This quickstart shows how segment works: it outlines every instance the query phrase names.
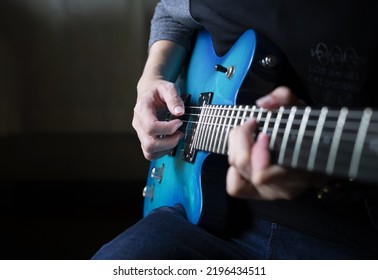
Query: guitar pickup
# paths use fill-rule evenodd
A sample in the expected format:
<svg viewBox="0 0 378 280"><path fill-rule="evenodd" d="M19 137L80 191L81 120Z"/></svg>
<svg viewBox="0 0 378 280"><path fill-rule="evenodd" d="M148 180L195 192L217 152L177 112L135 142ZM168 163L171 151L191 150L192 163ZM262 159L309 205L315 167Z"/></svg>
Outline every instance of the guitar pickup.
<svg viewBox="0 0 378 280"><path fill-rule="evenodd" d="M166 120L168 121L176 119L180 119L183 121L183 125L177 130L185 133L189 119L189 114L185 113L184 114L184 115L179 117L175 116L170 113L168 113ZM185 107L187 107L189 105L191 96L190 94L181 94L181 96L180 96L183 101ZM174 156L176 155L177 149L177 145L175 148L170 151L169 155Z"/></svg>
<svg viewBox="0 0 378 280"><path fill-rule="evenodd" d="M198 108L195 109L196 114L190 114L188 115L193 115L192 119L188 119L188 123L192 124L190 125L192 126L188 129L191 131L189 139L185 143L184 151L182 160L189 162L194 162L197 150L193 147L193 143L196 133L197 125L198 127L199 118L203 106L207 104L210 104L213 94L213 92L204 92L206 93L201 93L198 102Z"/></svg>

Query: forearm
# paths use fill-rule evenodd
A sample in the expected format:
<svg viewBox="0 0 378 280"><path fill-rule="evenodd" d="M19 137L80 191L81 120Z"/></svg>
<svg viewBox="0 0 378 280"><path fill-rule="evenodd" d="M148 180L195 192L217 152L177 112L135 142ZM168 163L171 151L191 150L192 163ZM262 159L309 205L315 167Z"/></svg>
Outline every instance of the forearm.
<svg viewBox="0 0 378 280"><path fill-rule="evenodd" d="M138 85L138 89L145 82L159 79L174 82L177 78L180 72L185 60L188 51L184 47L179 44L166 40L162 40L156 42L150 47L148 59L147 59L143 73L140 79Z"/></svg>

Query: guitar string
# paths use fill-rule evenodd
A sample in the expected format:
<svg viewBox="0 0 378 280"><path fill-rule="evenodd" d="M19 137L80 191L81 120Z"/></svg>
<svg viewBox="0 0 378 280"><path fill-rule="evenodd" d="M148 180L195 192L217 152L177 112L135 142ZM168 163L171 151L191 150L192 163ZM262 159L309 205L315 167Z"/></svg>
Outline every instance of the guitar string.
<svg viewBox="0 0 378 280"><path fill-rule="evenodd" d="M344 129L358 129L360 124L361 118L363 111L351 111L347 118L349 122L348 124L351 125L352 123L356 126L344 127ZM264 109L259 109L252 111L246 110L253 115L246 118L231 116L225 116L220 117L213 114L203 114L204 117L212 117L235 121L240 120L245 120L251 117L254 117L254 114L259 114L261 110L262 112L267 114L269 111ZM332 127L336 125L339 115L340 111L335 110L331 111L328 111L327 116L327 123ZM304 114L304 110L298 109L295 114L294 121L301 121ZM238 108L233 107L231 108L208 108L214 111L219 109L224 110L228 110L234 113L238 111ZM184 116L192 116L196 117L201 115L201 113L185 113ZM282 112L282 116L290 116L291 111L287 110ZM310 113L310 117L315 118L320 116L315 115L311 115L312 113L321 112L320 110L314 110ZM376 121L373 117L370 122L372 123L376 122L378 125L378 117ZM207 107L190 107L199 110ZM272 114L278 114L278 111L270 111ZM287 120L283 119L281 123L285 125ZM309 122L317 122L317 118L312 120L309 120ZM350 114L357 114L358 112L359 116L354 117ZM270 122L275 122L275 118L271 118ZM260 120L265 121L264 117ZM376 127L377 131L378 134L378 127ZM208 123L202 123L206 125ZM328 119L333 119L332 121Z"/></svg>
<svg viewBox="0 0 378 280"><path fill-rule="evenodd" d="M353 147L348 148L338 148L338 156L336 162L334 175L337 172L343 174L348 174L351 154L350 152ZM359 170L363 170L367 173L372 172L377 172L376 165L377 161L377 157L372 156L370 152L364 151L360 155L365 159L359 163ZM329 157L329 145L326 149L322 146L320 146L316 153L316 164L313 170L315 171L324 172L325 170L325 164ZM294 149L292 146L288 146L285 154L289 155L284 158L282 165L292 167L292 157ZM306 167L308 163L309 159L309 154L301 153L298 159L296 167ZM216 150L212 150L196 148L196 150L202 150L214 153L220 153ZM301 150L310 150L311 145L302 145ZM276 148L272 151L278 152L280 149ZM179 151L183 152L184 148ZM219 154L225 154L224 152ZM350 155L349 157L346 155Z"/></svg>
<svg viewBox="0 0 378 280"><path fill-rule="evenodd" d="M339 147L338 150L339 154L343 154L345 151L345 154L350 154L350 152L354 146L354 141L346 141L342 138L339 143ZM321 157L323 152L324 154L323 158L327 159L329 151L329 142L328 145L319 145L317 153L318 157ZM303 141L301 146L301 150L306 150L306 149L310 150L312 142L311 136L305 136L306 137L311 139L311 141ZM365 157L369 159L371 153L370 149L363 149L361 154ZM221 135L214 140L222 145L227 140ZM295 141L289 140L287 147L287 151L289 152L294 149L292 146ZM284 130L282 129L277 132L277 139L280 140L283 138ZM334 134L329 132L328 139L331 139ZM293 135L294 137L298 135L297 130ZM209 149L209 147L205 147L199 146L203 149ZM190 138L193 134L193 130L190 134ZM373 157L373 161L377 159ZM366 140L364 144L366 144ZM374 152L374 145L373 150Z"/></svg>
<svg viewBox="0 0 378 280"><path fill-rule="evenodd" d="M354 147L355 139L354 135L353 135L349 133L344 132L341 139L340 140L340 147L341 145L352 144ZM326 141L333 138L334 132L335 131L325 131L324 129L322 136L323 141ZM297 129L292 129L290 134L289 143L293 143L296 139L295 137L298 136L299 134L299 128ZM311 140L314 135L314 130L303 133L303 137L310 138L311 138ZM216 124L210 124L211 128L207 128L212 131L213 131L215 126L219 127L220 129L223 127L228 127L228 125L222 124L214 125ZM283 136L285 132L285 128L279 128L276 133L278 137L283 137ZM196 128L188 128L187 130L187 134L190 138L195 132ZM221 141L225 141L224 137L221 136L223 135L218 135L214 140L218 142ZM369 138L374 138L374 136L370 136L365 139L365 143L370 141L371 139ZM273 129L273 128L269 127L267 132L268 134L272 133ZM231 129L237 125L230 125ZM295 138L294 141L291 138ZM261 127L259 129L261 132ZM309 141L305 142L306 143Z"/></svg>
<svg viewBox="0 0 378 280"><path fill-rule="evenodd" d="M208 127L219 127L225 126L225 127L229 126L233 128L241 124L230 124L205 122L191 121L183 120L183 123L198 125L202 125ZM350 128L343 127L343 139L347 141L355 141L353 132L358 132L358 127L348 127ZM311 137L315 135L313 134L317 126L317 121L308 121L306 127L305 136ZM333 134L337 123L336 121L328 124L329 125L324 125L323 130L323 135L329 136L329 134ZM299 133L299 128L302 120L295 120L291 123L293 127L298 127L298 129L292 128L290 131L290 135L294 134L295 136L298 131ZM374 138L376 134L378 138L378 130L370 129L369 131L370 135L367 136ZM280 132L285 129L284 125L288 122L281 122L278 131ZM261 118L258 124L265 124L267 118ZM270 125L275 123L276 119L270 118L268 122ZM233 120L236 118L227 118ZM262 125L258 128L262 129ZM378 125L378 121L376 124Z"/></svg>
<svg viewBox="0 0 378 280"><path fill-rule="evenodd" d="M351 158L351 152L354 146L354 142L349 142L349 147L342 143L341 142L338 150L337 165L335 166L335 170L344 170L345 175L349 169L349 165ZM361 156L365 159L359 163L360 170L365 170L365 172L377 172L376 167L377 157L372 156L370 150L363 149ZM326 162L329 158L330 145L319 145L316 154L316 162L321 163L315 170L321 171L325 171L325 165L321 164ZM286 148L286 155L290 155L288 159L286 156L283 163L287 166L291 166L291 154L293 156L294 146L290 144L295 142L291 142ZM305 154L301 153L298 159L297 166L303 165L307 166L309 158L309 154ZM309 151L311 147L312 142L307 141L303 141L300 149L303 151ZM199 150L203 150L215 153L220 153L215 149L210 149L206 147L195 147ZM283 130L282 130L276 134L278 134L277 138L279 142L283 137ZM275 147L272 151L278 152L279 148ZM226 150L225 153L221 152L221 154L226 154L227 152ZM343 162L345 166L341 166Z"/></svg>
<svg viewBox="0 0 378 280"><path fill-rule="evenodd" d="M184 123L197 125L198 127L199 124L208 127L220 127L224 126L232 128L239 125L241 121L249 119L240 117L238 118L230 116L222 117L220 119L225 120L223 123L203 122L205 121L200 122L191 120L182 120ZM349 126L344 126L343 129L342 137L344 141L355 141L354 137L358 131L360 124L360 120L353 124L349 124ZM335 128L338 120L330 121L328 120L324 126L322 135L326 137L334 133ZM365 140L365 142L369 142L373 138L378 137L378 122L372 120L370 123L369 135ZM314 133L318 124L318 120L309 120L306 125L306 128L304 136L309 137L314 136L313 132ZM300 124L301 126L302 119L295 118L291 123L293 128L290 131L290 135L298 135ZM281 119L280 125L277 132L282 132L285 128L281 126L287 125L287 120ZM275 118L269 118L268 123L268 128L278 120ZM265 124L267 117L261 117L258 123ZM205 116L218 118L212 115L203 115ZM349 123L352 120L348 119ZM296 126L298 129L295 129ZM193 114L190 116L194 116Z"/></svg>
<svg viewBox="0 0 378 280"><path fill-rule="evenodd" d="M278 110L269 110L258 108L255 109L249 108L246 109L237 107L212 107L208 106L206 107L189 107L189 113L188 112L185 113L184 116L199 116L203 108L216 112L221 111L229 111L233 113L236 113L242 110L248 112L249 116L253 117L255 114L258 115L268 114L269 111L273 114L279 114ZM363 110L348 110L348 120L351 121L355 120L356 122L360 122L362 116L364 112ZM327 113L327 119L334 118L336 122L340 114L341 110L334 110L330 109ZM298 116L302 118L305 113L305 109L297 108L295 114L296 120L298 120ZM317 117L321 114L321 110L313 109L308 115L314 118ZM282 115L291 115L291 109L285 109L282 111ZM378 115L376 116L373 114L371 121L378 121ZM220 117L214 114L210 114L208 115L204 115L205 117L208 116L217 118ZM234 116L226 116L226 118L234 118ZM314 113L318 113L315 116ZM194 113L190 113L191 112L196 112ZM374 115L376 118L375 120Z"/></svg>
<svg viewBox="0 0 378 280"><path fill-rule="evenodd" d="M193 106L185 107L188 109L185 113L188 115L195 115L201 113L202 109L206 109L212 111L230 111L232 112L245 111L251 114L267 113L269 112L277 114L280 110L269 110L262 108L254 107L247 107L241 106L237 107L233 106L229 107L219 106L204 106L203 107ZM348 114L349 118L354 118L359 121L362 113L363 114L365 110L348 110ZM327 113L327 117L333 117L338 118L341 111L341 109L338 110L334 109L328 109ZM296 107L295 115L302 115L306 113L306 108ZM310 114L320 115L322 111L319 109L315 109L311 108ZM287 108L283 107L282 114L286 114L291 115L291 108ZM191 113L193 111L197 112L195 114ZM356 114L357 116L352 117ZM378 121L378 116L376 118Z"/></svg>
<svg viewBox="0 0 378 280"><path fill-rule="evenodd" d="M221 120L226 120L222 123L216 123L219 125L224 125L226 123L234 126L236 125L231 123L232 121L238 125L238 121L244 121L252 117L256 118L255 113L258 115L261 112L268 114L268 110L255 107L258 109L247 109L251 115L246 117L225 116L221 116L212 114L202 114L204 118L209 117ZM361 122L361 116L363 113L363 111L351 111L347 118L349 127L344 125L343 129L344 131L349 130L358 130ZM197 117L201 115L198 111L204 108L212 110L229 110L234 113L241 109L237 108L239 107L222 108L206 106L207 107L197 107L193 106L188 108L192 111L196 109L197 113L191 113L186 112L183 116L193 117ZM327 128L327 123L329 128L334 129L337 123L340 111L335 110L327 112L327 121L324 128ZM300 125L303 117L300 113L305 111L302 109L298 109L295 113L294 119L292 121L292 125ZM309 128L312 126L316 127L317 125L318 119L313 119L319 117L311 115L311 113L320 112L320 110L314 110L310 113L309 117L313 117L308 120L306 127ZM281 124L285 125L287 122L284 115L291 116L291 111L283 110L282 114L282 118ZM378 132L378 126L374 126L370 125L370 133ZM201 122L200 124L204 125L208 125L212 126L216 124L208 122ZM262 115L259 121L266 123L266 116ZM373 117L369 124L378 124L378 120L376 121ZM275 123L276 119L271 117L268 124ZM191 121L182 120L186 122L197 124L199 122L190 120ZM350 115L358 113L358 116L354 118ZM278 114L277 111L271 111L273 116L273 114ZM334 120L329 120L332 118Z"/></svg>
<svg viewBox="0 0 378 280"><path fill-rule="evenodd" d="M274 112L278 112L279 109L268 109L260 107L258 107L255 105L211 105L195 106L191 105L189 106L185 106L186 109L193 110L198 110L200 111L205 108L214 110L218 109L235 111L236 110L241 110L253 112L257 112L262 111L266 112L270 111ZM312 112L321 113L322 109L324 108L328 108L328 114L337 113L339 113L342 108L336 109L338 108L318 107L309 107L297 106L288 107L282 106L286 112L290 113L291 109L295 107L297 108L297 112L301 112L304 113L306 109L306 108L310 108ZM363 112L365 108L361 109L350 109L349 112L354 112L359 113Z"/></svg>
<svg viewBox="0 0 378 280"><path fill-rule="evenodd" d="M218 126L227 126L231 128L232 128L238 125L239 124L229 124L203 123L201 124L209 125L213 127ZM328 155L329 149L324 150L322 146L321 145L320 149L317 154L318 158L322 156L322 153L326 155L325 159L328 159ZM340 142L350 141L353 145L354 143L355 139L348 139L345 137L347 133L343 132L343 137ZM235 116L230 116L225 118L225 119L238 120L242 120L245 119L240 117L238 118L233 117ZM291 130L291 136L297 136L299 131L299 128L298 130L294 129L295 130ZM280 138L280 134L284 134L284 130L283 128L279 128L277 132L277 134ZM294 118L293 125L300 125L300 123L301 119L295 119ZM212 118L223 118L225 117L221 117L211 114L206 115ZM343 147L345 147L345 143L340 143L339 151L342 151ZM303 137L311 137L314 135L307 132ZM327 136L328 137L332 137L334 132L335 131L330 131ZM355 123L356 128L360 123L360 119L355 119L359 121ZM237 108L236 107L236 111L234 107L229 109L231 109L231 111L237 112ZM207 108L211 110L216 110L221 108ZM189 114L187 115L193 116L197 115L198 116L200 114ZM287 150L287 151L294 150L289 146ZM257 111L251 111L252 115L258 112ZM262 122L266 120L263 117L259 120L262 121ZM272 118L269 122L273 122L276 120ZM186 122L193 123L197 123L199 122L187 121ZM316 128L317 121L312 121L315 125ZM337 119L339 111L334 111L337 115ZM192 136L194 129L193 131L188 133ZM363 150L362 153L365 157L366 154ZM325 131L323 131L323 138L326 138L324 137ZM302 145L301 149L305 148L303 144ZM350 152L350 148L345 150ZM219 140L220 137L216 137L218 138L214 140ZM335 125L330 127L334 129ZM362 114L364 112L360 111L362 112L357 112ZM335 120L334 124L336 124L337 120ZM290 113L285 113L288 115L290 115ZM197 109L201 107L199 107L194 108ZM330 115L332 114L328 114L328 118ZM371 159L375 161L375 158ZM213 129L214 128L210 128L210 130ZM298 123L294 123L296 121ZM366 144L367 140L365 140ZM307 143L309 142L305 142L305 144ZM286 122L285 120L284 125ZM343 129L346 130L346 128ZM367 154L370 155L370 153Z"/></svg>
<svg viewBox="0 0 378 280"><path fill-rule="evenodd" d="M323 132L322 138L323 140L319 146L318 153L323 152L328 156L330 145L324 144L324 142L330 142L334 134L332 130L332 132ZM355 138L342 137L339 142L339 147L338 151L343 151L347 152L351 150L354 146L355 142ZM289 141L287 147L287 151L294 150L295 143L298 135L299 129L294 129L290 134ZM301 149L306 151L306 147L309 151L312 144L312 139L314 135L313 133L306 133L302 136L308 139L302 141ZM282 144L278 140L282 140L285 130L286 129L282 128L277 130L276 143ZM213 140L222 145L228 139L225 139L224 135L219 135ZM194 134L196 129L188 129L187 135L189 140ZM369 154L367 149L363 149L363 154ZM268 134L272 133L273 129L271 127L267 132ZM370 139L364 141L364 144L370 143ZM370 136L366 138L371 138ZM229 127L233 128L234 126Z"/></svg>

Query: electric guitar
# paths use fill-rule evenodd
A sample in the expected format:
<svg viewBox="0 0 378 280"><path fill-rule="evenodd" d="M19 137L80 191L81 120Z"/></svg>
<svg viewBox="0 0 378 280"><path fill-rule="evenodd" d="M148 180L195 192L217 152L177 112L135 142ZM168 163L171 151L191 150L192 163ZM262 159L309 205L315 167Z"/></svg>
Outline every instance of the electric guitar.
<svg viewBox="0 0 378 280"><path fill-rule="evenodd" d="M256 33L252 30L247 30L226 54L220 57L215 53L209 32L201 31L198 35L187 70L185 87L181 92L190 93L190 98L183 96L186 101L183 130L185 136L172 153L151 162L146 186L144 190L144 216L157 207L180 204L185 208L189 221L197 225L210 213L216 219L216 211L210 207L223 191L212 187L208 190L202 173L204 165L210 154L226 155L228 150L227 139L230 131L233 127L243 124L248 118L255 117L259 124L259 130L270 135L269 149L275 154L275 162L282 166L310 171L368 183L378 183L378 112L370 108L360 110L320 108L302 107L281 108L271 111L254 106L236 105L238 92L254 58L256 47Z"/></svg>

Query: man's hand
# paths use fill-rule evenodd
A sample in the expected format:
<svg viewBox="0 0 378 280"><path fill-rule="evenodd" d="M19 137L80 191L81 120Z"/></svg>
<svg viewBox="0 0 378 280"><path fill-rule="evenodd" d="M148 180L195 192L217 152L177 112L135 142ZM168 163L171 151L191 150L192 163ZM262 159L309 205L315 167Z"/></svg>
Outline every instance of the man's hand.
<svg viewBox="0 0 378 280"><path fill-rule="evenodd" d="M268 148L269 144L269 136L261 132L255 141L253 135L256 133L258 126L255 119L250 119L242 125L231 130L229 137L229 154L228 158L230 166L227 175L227 191L231 196L249 199L264 199L268 200L281 199L291 199L296 197L310 186L316 184L321 184L325 179L306 172L297 171L271 164L270 152ZM303 101L296 99L291 90L285 87L279 87L268 95L260 99L256 102L258 106L268 109L276 109L281 106L286 106L303 105Z"/></svg>
<svg viewBox="0 0 378 280"><path fill-rule="evenodd" d="M169 110L170 113L178 117L184 114L184 106L182 101L178 94L178 91L174 83L166 81L154 81L151 85L142 90L140 88L140 95L134 108L134 115L132 124L141 142L142 151L147 160L152 160L162 156L175 147L182 136L181 132L177 131L182 124L182 121L178 119L167 121L158 119L159 112Z"/></svg>
<svg viewBox="0 0 378 280"><path fill-rule="evenodd" d="M138 96L136 104L134 108L134 115L132 124L138 135L145 158L149 160L154 160L166 154L176 146L183 134L178 129L182 124L182 120L176 119L169 121L159 119L160 113L169 111L174 116L179 117L184 114L184 105L179 95L179 91L174 82L176 79L187 53L185 49L179 45L169 41L158 41L151 46L146 64L141 79L139 80L137 88Z"/></svg>

